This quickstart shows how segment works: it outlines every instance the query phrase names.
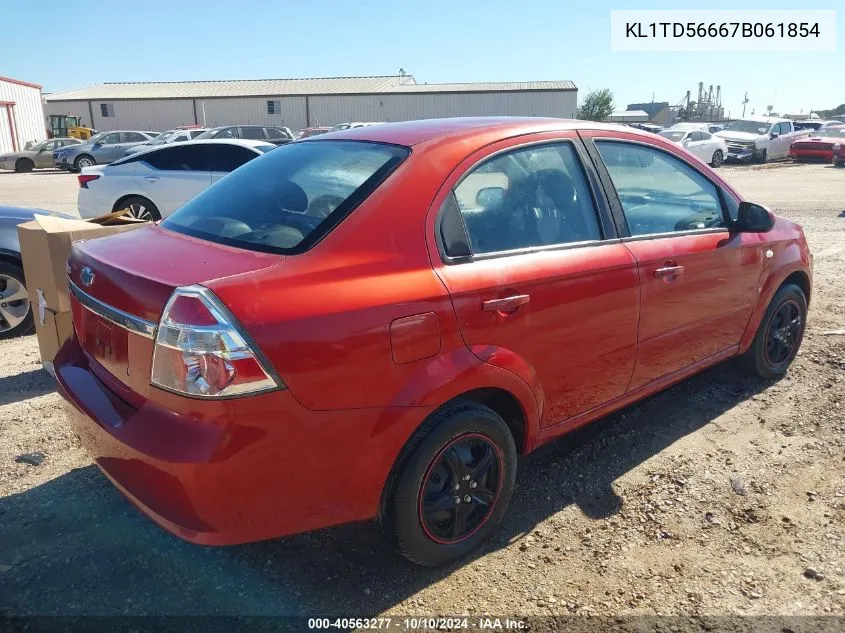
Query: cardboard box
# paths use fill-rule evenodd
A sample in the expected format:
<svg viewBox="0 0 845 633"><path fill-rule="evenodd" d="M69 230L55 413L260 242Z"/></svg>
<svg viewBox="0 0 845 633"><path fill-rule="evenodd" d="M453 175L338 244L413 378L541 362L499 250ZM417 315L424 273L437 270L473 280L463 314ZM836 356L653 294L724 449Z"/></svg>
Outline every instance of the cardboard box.
<svg viewBox="0 0 845 633"><path fill-rule="evenodd" d="M89 220L78 220L42 215L17 227L26 284L33 311L42 364L50 371L53 357L64 342L73 333L67 283L66 264L73 241L92 239L136 229L148 223L128 216L124 210L101 217Z"/></svg>

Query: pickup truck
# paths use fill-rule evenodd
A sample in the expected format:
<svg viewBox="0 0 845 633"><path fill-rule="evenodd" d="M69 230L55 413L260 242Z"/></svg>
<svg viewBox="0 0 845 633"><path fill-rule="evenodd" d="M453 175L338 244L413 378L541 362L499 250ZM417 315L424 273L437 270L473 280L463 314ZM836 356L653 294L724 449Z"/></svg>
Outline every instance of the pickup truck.
<svg viewBox="0 0 845 633"><path fill-rule="evenodd" d="M795 130L792 120L768 117L738 119L728 124L724 130L715 134L726 141L728 148L727 159L731 160L765 162L770 159L787 157L792 143L811 134L811 130Z"/></svg>

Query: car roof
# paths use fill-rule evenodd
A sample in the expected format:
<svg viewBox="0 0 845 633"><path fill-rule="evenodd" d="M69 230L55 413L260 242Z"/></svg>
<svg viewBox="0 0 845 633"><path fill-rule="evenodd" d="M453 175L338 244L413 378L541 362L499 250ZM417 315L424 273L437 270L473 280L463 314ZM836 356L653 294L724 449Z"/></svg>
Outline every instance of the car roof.
<svg viewBox="0 0 845 633"><path fill-rule="evenodd" d="M556 131L576 129L600 129L624 132L651 137L651 133L613 123L600 123L580 120L536 117L455 117L457 118L429 119L381 124L331 132L297 142L323 142L335 139L362 140L408 146L416 145L439 137L458 136L465 138L482 135L495 129L505 137L547 131Z"/></svg>

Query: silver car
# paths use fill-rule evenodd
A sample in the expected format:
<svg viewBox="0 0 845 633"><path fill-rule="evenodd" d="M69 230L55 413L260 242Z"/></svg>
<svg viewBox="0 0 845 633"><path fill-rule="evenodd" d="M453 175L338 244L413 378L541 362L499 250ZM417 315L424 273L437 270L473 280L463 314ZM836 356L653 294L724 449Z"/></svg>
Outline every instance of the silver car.
<svg viewBox="0 0 845 633"><path fill-rule="evenodd" d="M200 135L207 131L207 128L183 128L170 130L163 132L153 139L151 141L130 147L125 150L124 155L127 156L144 151L166 144L184 142L195 139Z"/></svg>
<svg viewBox="0 0 845 633"><path fill-rule="evenodd" d="M63 148L53 153L56 167L74 172L77 172L84 168L98 164L107 164L123 157L127 148L151 141L159 133L147 131L111 131L99 133L84 143Z"/></svg>
<svg viewBox="0 0 845 633"><path fill-rule="evenodd" d="M49 168L54 166L53 152L63 148L83 143L79 139L71 138L55 138L43 141L24 150L0 155L0 170L13 170L19 173L29 172L36 168Z"/></svg>

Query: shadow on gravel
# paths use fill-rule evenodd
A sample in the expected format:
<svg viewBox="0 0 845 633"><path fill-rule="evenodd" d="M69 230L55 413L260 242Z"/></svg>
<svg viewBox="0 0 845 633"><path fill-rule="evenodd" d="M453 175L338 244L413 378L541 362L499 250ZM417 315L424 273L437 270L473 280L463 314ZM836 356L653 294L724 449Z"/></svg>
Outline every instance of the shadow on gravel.
<svg viewBox="0 0 845 633"><path fill-rule="evenodd" d="M10 404L49 393L55 391L55 382L46 370L40 368L9 376L0 377L0 405Z"/></svg>
<svg viewBox="0 0 845 633"><path fill-rule="evenodd" d="M228 548L210 548L191 545L170 536L140 515L93 466L74 470L30 491L0 499L0 613L53 614L314 615L371 616L384 611L463 566L477 564L471 559L445 569L416 568L393 553L383 542L375 524L351 525L273 541ZM474 557L478 558L533 530L539 523L573 503L591 518L607 517L619 511L624 502L610 487L617 478L760 390L764 383L743 377L724 364L541 449L521 461L516 493L501 532ZM424 605L413 610L426 614ZM455 605L455 614L466 605Z"/></svg>

